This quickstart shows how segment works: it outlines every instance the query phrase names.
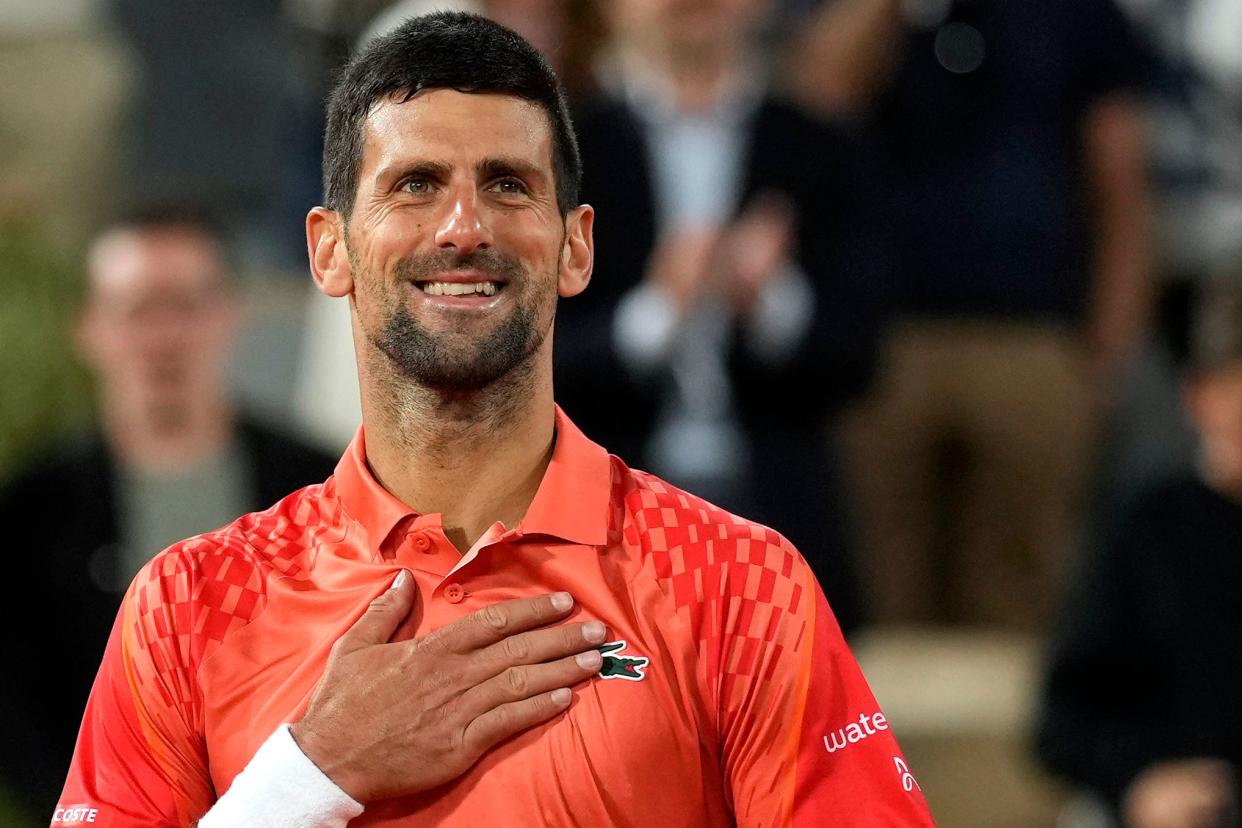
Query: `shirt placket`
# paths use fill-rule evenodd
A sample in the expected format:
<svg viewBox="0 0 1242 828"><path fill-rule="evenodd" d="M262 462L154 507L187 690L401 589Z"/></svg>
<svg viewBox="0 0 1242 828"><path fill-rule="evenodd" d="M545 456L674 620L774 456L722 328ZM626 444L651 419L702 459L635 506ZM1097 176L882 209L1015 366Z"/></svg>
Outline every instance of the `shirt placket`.
<svg viewBox="0 0 1242 828"><path fill-rule="evenodd" d="M427 609L429 619L446 616L460 616L469 604L471 595L470 584L472 579L482 573L484 553L489 547L514 539L516 533L499 522L492 524L465 554L460 553L446 537L440 515L419 516L405 528L405 536L396 551L396 559L401 565L435 576L436 584L430 595L431 605Z"/></svg>

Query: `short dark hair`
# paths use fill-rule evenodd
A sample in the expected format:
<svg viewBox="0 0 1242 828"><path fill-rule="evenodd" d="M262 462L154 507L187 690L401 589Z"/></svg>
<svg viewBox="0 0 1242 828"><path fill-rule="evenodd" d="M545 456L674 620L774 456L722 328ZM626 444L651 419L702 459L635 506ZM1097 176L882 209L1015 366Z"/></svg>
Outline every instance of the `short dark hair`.
<svg viewBox="0 0 1242 828"><path fill-rule="evenodd" d="M187 229L198 233L224 248L230 244L224 223L216 212L204 204L171 200L150 200L124 204L108 216L95 233L96 238L117 231L141 232L169 229Z"/></svg>
<svg viewBox="0 0 1242 828"><path fill-rule="evenodd" d="M111 213L97 228L92 238L91 247L104 237L113 233L152 233L162 231L187 231L198 236L214 248L219 257L222 280L231 287L237 278L239 267L233 237L218 212L203 203L168 199L127 202Z"/></svg>
<svg viewBox="0 0 1242 828"><path fill-rule="evenodd" d="M373 38L345 65L327 101L327 120L323 157L324 205L348 217L353 209L363 145L363 125L372 108L382 99L399 95L404 102L426 89L450 89L471 93L501 93L532 102L544 110L552 127L553 163L558 205L563 215L577 205L581 176L581 162L564 89L545 58L523 38L497 23L472 13L438 12L407 20L390 33Z"/></svg>

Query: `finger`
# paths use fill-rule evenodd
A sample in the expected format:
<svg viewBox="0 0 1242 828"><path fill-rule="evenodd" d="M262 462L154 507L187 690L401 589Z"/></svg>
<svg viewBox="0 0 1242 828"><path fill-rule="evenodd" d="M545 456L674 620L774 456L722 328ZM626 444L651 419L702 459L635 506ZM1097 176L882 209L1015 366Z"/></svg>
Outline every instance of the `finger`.
<svg viewBox="0 0 1242 828"><path fill-rule="evenodd" d="M580 623L569 624L513 635L481 651L475 665L478 670L476 683L496 675L513 666L537 664L588 651L594 651L604 640L607 630L601 622L593 620Z"/></svg>
<svg viewBox="0 0 1242 828"><path fill-rule="evenodd" d="M573 598L567 593L562 592L533 598L518 599L487 606L432 634L440 645L455 653L469 653L496 643L511 635L540 627L564 617L573 608Z"/></svg>
<svg viewBox="0 0 1242 828"><path fill-rule="evenodd" d="M597 651L592 650L547 663L511 667L488 680L474 687L462 696L459 707L463 716L473 720L498 707L550 692L559 688L570 687L590 678L598 673L602 665L602 655Z"/></svg>
<svg viewBox="0 0 1242 828"><path fill-rule="evenodd" d="M501 705L477 717L465 729L464 740L467 747L476 757L503 740L552 718L566 709L572 700L572 692L567 688L559 688L551 692L540 694L524 700Z"/></svg>
<svg viewBox="0 0 1242 828"><path fill-rule="evenodd" d="M416 592L410 572L403 569L397 576L388 590L372 601L364 613L338 640L335 646L336 652L342 654L354 651L364 647L387 642L413 607Z"/></svg>

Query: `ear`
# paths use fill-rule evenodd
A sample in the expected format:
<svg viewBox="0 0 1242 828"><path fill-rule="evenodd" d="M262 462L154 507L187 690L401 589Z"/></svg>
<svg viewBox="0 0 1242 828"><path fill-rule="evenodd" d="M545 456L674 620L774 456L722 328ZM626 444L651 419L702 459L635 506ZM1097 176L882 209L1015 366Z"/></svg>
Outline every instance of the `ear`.
<svg viewBox="0 0 1242 828"><path fill-rule="evenodd" d="M309 260L313 279L318 288L326 295L339 298L353 294L353 278L344 235L346 231L345 224L339 213L317 205L308 214L306 220L306 230Z"/></svg>
<svg viewBox="0 0 1242 828"><path fill-rule="evenodd" d="M569 213L565 220L566 233L558 278L558 295L565 298L574 296L582 292L589 283L593 267L593 229L594 209L589 205L580 205Z"/></svg>

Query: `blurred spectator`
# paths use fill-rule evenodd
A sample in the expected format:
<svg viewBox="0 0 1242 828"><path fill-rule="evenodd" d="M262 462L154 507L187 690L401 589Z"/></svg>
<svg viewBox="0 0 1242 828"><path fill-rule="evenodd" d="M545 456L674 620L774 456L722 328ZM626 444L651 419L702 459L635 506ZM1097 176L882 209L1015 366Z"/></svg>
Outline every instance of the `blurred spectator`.
<svg viewBox="0 0 1242 828"><path fill-rule="evenodd" d="M1001 624L1022 629L1039 625L1072 534L1091 461L1100 407L1143 332L1149 299L1148 205L1139 101L1146 59L1112 0L1048 0L1036 3L989 0L834 0L816 23L801 76L804 96L824 111L869 114L891 176L884 220L895 232L903 294L875 395L855 413L848 428L849 462L867 545L865 574L879 621Z"/></svg>
<svg viewBox="0 0 1242 828"><path fill-rule="evenodd" d="M6 718L0 745L0 775L35 814L50 813L69 763L77 728L101 652L128 580L148 558L174 541L214 528L331 474L334 461L235 413L225 396L225 366L241 315L220 239L207 223L185 211L151 211L118 221L98 237L89 250L87 293L78 328L79 351L99 380L100 432L37 463L0 493L0 525L4 525L9 571L3 584L4 625L11 631L9 661L21 668L9 671L0 691Z"/></svg>
<svg viewBox="0 0 1242 828"><path fill-rule="evenodd" d="M1200 438L1198 472L1166 479L1137 499L1086 563L1058 625L1039 725L1039 753L1049 768L1106 799L1132 828L1219 827L1239 825L1239 771L1242 767L1242 621L1238 614L1242 551L1242 286L1236 283L1208 297L1199 316L1192 343L1192 370L1184 389L1184 402Z"/></svg>
<svg viewBox="0 0 1242 828"><path fill-rule="evenodd" d="M1155 49L1156 60L1151 99L1148 108L1157 249L1155 326L1138 358L1126 371L1104 487L1110 509L1174 470L1187 468L1193 460L1195 437L1180 405L1179 384L1187 353L1190 312L1200 286L1242 257L1242 47L1242 4L1233 0L1123 0L1126 6Z"/></svg>
<svg viewBox="0 0 1242 828"><path fill-rule="evenodd" d="M847 629L859 620L845 528L822 430L828 409L862 387L871 369L884 246L873 242L865 217L869 183L859 149L842 130L823 125L768 91L765 62L754 43L771 5L759 0L616 0L600 6L613 30L614 48L601 64L601 95L578 106L576 121L584 165L583 200L596 208L596 262L591 288L558 309L557 388L559 398L587 433L643 467L786 534L809 559L840 619Z"/></svg>

